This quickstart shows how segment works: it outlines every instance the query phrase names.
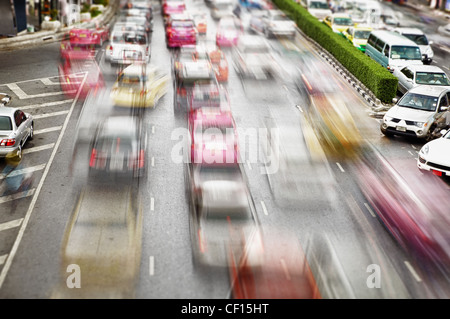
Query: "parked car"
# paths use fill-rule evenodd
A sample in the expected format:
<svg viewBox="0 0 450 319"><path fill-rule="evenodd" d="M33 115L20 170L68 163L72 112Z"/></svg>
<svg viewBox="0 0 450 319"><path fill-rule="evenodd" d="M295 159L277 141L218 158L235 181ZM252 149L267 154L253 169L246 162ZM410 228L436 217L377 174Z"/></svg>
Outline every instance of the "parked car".
<svg viewBox="0 0 450 319"><path fill-rule="evenodd" d="M448 110L450 98L450 87L422 85L411 89L397 101L395 105L386 112L380 126L381 132L386 136L398 135L416 138L427 141L431 139L431 134L434 129L433 123L438 115Z"/></svg>
<svg viewBox="0 0 450 319"><path fill-rule="evenodd" d="M438 176L450 176L450 130L448 129L441 132L442 136L427 143L422 147L419 153L417 160L417 165L420 170L431 172Z"/></svg>
<svg viewBox="0 0 450 319"><path fill-rule="evenodd" d="M443 86L450 86L450 81L445 73L442 69L437 66L425 65L411 65L401 68L394 70L393 75L398 78L398 91L404 94L409 90L420 85Z"/></svg>
<svg viewBox="0 0 450 319"><path fill-rule="evenodd" d="M431 45L434 41L428 41L427 37L423 31L417 28L408 28L404 27L402 28L395 28L393 31L398 33L406 37L411 40L419 46L422 56L422 60L424 64L431 64L434 56L433 48L432 50Z"/></svg>
<svg viewBox="0 0 450 319"><path fill-rule="evenodd" d="M32 115L23 111L19 108L0 106L0 157L4 157L9 153L16 152L22 156L22 151L25 143L33 138L34 132L34 121ZM6 105L8 96L4 95L2 99Z"/></svg>
<svg viewBox="0 0 450 319"><path fill-rule="evenodd" d="M338 12L330 15L324 18L322 22L330 28L331 28L333 32L338 33L342 32L348 29L349 27L354 26L354 23L350 15L345 13Z"/></svg>
<svg viewBox="0 0 450 319"><path fill-rule="evenodd" d="M296 24L290 19L280 10L268 10L266 11L253 11L249 23L249 27L252 31L257 32L263 34L267 37L276 36L283 36L294 37L296 30Z"/></svg>

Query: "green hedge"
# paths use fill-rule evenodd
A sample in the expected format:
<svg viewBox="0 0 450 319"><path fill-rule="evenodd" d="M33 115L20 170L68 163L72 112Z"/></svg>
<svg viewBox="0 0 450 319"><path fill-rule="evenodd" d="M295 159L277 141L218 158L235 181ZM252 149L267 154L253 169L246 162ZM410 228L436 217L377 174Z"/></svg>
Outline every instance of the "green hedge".
<svg viewBox="0 0 450 319"><path fill-rule="evenodd" d="M380 101L386 103L392 103L392 100L396 95L398 79L394 76L386 69L367 56L355 47L348 41L338 34L334 32L327 26L309 13L306 9L292 0L273 0L280 10L285 11L304 33L314 40L331 54L350 72L364 84L367 88L371 90Z"/></svg>

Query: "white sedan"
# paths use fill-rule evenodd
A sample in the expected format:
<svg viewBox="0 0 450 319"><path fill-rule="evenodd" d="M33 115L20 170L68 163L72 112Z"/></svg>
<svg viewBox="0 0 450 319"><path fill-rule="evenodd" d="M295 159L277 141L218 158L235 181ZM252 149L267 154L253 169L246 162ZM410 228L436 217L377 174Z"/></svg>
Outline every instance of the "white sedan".
<svg viewBox="0 0 450 319"><path fill-rule="evenodd" d="M436 175L441 176L450 176L450 130L447 130L447 132L443 134L443 136L437 139L431 141L425 144L420 151L418 156L417 163L419 169L429 171Z"/></svg>

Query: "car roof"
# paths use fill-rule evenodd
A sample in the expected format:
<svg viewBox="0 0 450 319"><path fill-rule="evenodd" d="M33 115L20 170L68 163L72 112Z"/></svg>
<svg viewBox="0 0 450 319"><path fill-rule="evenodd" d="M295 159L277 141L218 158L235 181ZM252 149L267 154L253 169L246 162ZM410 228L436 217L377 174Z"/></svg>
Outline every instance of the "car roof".
<svg viewBox="0 0 450 319"><path fill-rule="evenodd" d="M16 110L18 110L17 108L13 108L9 107L0 106L0 115L3 116L12 116Z"/></svg>
<svg viewBox="0 0 450 319"><path fill-rule="evenodd" d="M128 66L124 69L123 69L122 73L128 75L135 75L139 76L142 75L144 68L145 68L148 73L157 69L156 66L150 65L145 65L137 63L135 63Z"/></svg>
<svg viewBox="0 0 450 319"><path fill-rule="evenodd" d="M422 65L418 64L416 65L408 65L407 67L413 71L416 72L426 72L441 73L445 73L440 67L432 65Z"/></svg>
<svg viewBox="0 0 450 319"><path fill-rule="evenodd" d="M429 96L433 96L437 97L441 95L443 92L448 91L450 92L450 88L447 86L438 86L420 85L409 90L408 93L412 93L421 94Z"/></svg>
<svg viewBox="0 0 450 319"><path fill-rule="evenodd" d="M347 13L339 12L335 12L337 13L334 13L330 16L333 18L341 17L344 18L350 18L351 20L351 16Z"/></svg>
<svg viewBox="0 0 450 319"><path fill-rule="evenodd" d="M425 33L421 30L417 28L412 28L402 27L398 27L400 28L395 28L394 31L397 31L403 34L403 33L408 34L412 34L421 35Z"/></svg>
<svg viewBox="0 0 450 319"><path fill-rule="evenodd" d="M417 44L413 42L413 41L398 33L393 31L381 30L375 30L370 33L377 37L383 39L381 40L390 42L392 46L398 46L405 45L417 47Z"/></svg>
<svg viewBox="0 0 450 319"><path fill-rule="evenodd" d="M197 61L190 61L183 63L183 77L186 78L192 78L190 77L198 78L196 77L205 78L210 78L211 72L211 66L209 62L205 60L199 60Z"/></svg>

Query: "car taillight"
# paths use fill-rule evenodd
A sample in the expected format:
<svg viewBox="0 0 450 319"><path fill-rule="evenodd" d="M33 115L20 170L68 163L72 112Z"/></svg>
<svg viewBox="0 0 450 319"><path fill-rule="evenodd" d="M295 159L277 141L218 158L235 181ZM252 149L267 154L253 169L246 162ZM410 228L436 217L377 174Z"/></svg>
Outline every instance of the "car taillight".
<svg viewBox="0 0 450 319"><path fill-rule="evenodd" d="M144 168L145 162L145 152L144 150L140 150L139 159L139 168Z"/></svg>
<svg viewBox="0 0 450 319"><path fill-rule="evenodd" d="M0 145L1 146L13 146L15 143L15 139L13 138L11 139L5 139L1 140Z"/></svg>
<svg viewBox="0 0 450 319"><path fill-rule="evenodd" d="M95 167L97 155L97 153L96 149L92 149L91 155L90 158L89 166L91 167Z"/></svg>

